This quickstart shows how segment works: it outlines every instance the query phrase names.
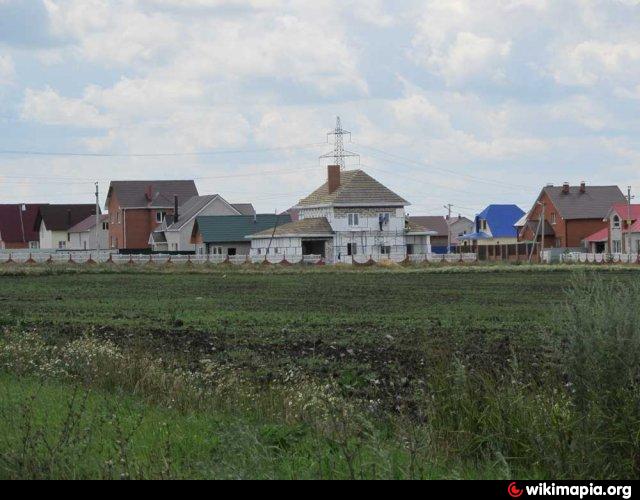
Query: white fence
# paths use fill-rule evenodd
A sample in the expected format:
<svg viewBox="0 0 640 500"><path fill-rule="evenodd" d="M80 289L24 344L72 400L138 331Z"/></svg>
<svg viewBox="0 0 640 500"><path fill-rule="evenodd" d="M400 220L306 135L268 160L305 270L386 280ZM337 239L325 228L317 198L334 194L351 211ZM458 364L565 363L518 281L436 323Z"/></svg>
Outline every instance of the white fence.
<svg viewBox="0 0 640 500"><path fill-rule="evenodd" d="M566 263L618 263L633 264L640 263L639 254L635 253L631 254L613 253L615 254L589 253L570 252L560 255L560 261Z"/></svg>
<svg viewBox="0 0 640 500"><path fill-rule="evenodd" d="M276 254L258 256L188 255L152 254L137 254L127 255L108 252L28 252L22 251L12 252L0 252L0 264L115 264L124 265L165 264L221 264L226 263L238 265L247 264L322 264L326 263L321 255L287 256ZM353 256L343 256L339 263L361 265L388 262L402 263L406 262L415 263L427 262L432 263L468 263L477 261L477 254L426 254L410 255L406 257L374 256L359 255Z"/></svg>

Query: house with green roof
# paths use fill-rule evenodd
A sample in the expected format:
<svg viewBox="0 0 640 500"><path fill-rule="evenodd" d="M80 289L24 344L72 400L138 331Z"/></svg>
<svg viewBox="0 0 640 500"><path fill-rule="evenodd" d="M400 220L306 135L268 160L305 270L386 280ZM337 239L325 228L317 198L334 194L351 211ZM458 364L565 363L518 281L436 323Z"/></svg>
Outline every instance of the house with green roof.
<svg viewBox="0 0 640 500"><path fill-rule="evenodd" d="M430 237L434 232L413 223L406 217L405 208L410 203L361 170L342 171L339 166L331 165L328 169L327 181L294 207L300 220L252 233L248 238L251 242L251 256L257 258L277 254L291 261L297 261L306 256L321 258L330 263L385 259L402 260L412 254L427 254L431 252Z"/></svg>
<svg viewBox="0 0 640 500"><path fill-rule="evenodd" d="M191 242L199 255L216 255L227 256L250 255L251 241L246 237L269 228L276 228L291 222L290 214L257 214L255 215L237 215L203 216L196 217L191 236Z"/></svg>

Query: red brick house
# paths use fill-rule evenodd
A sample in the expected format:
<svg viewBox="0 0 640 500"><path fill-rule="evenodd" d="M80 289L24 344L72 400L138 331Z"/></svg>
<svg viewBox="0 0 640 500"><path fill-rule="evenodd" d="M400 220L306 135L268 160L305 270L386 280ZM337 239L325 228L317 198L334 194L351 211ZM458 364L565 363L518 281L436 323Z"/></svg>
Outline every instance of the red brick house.
<svg viewBox="0 0 640 500"><path fill-rule="evenodd" d="M523 242L541 241L543 231L545 247L568 248L581 248L585 239L600 230L606 228L608 223L604 220L612 206L617 203L625 203L625 197L618 186L587 186L584 182L577 186L570 186L567 182L562 186L545 186L527 216L526 220L519 232L518 239ZM544 205L545 223L544 231L540 230L536 239L536 231L539 227Z"/></svg>
<svg viewBox="0 0 640 500"><path fill-rule="evenodd" d="M14 249L39 248L39 233L35 228L35 224L39 209L45 204L4 204L0 206L0 249Z"/></svg>
<svg viewBox="0 0 640 500"><path fill-rule="evenodd" d="M112 181L108 193L105 206L109 214L109 248L123 250L146 250L150 248L149 241L151 233L161 224L166 216L174 214L176 205L180 205L199 194L193 180L151 180L147 181Z"/></svg>

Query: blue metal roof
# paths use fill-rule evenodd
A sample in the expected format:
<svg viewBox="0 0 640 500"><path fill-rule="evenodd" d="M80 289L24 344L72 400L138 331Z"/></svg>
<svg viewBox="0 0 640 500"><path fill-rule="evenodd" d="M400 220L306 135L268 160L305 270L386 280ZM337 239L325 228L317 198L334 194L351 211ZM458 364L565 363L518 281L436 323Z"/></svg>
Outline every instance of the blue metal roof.
<svg viewBox="0 0 640 500"><path fill-rule="evenodd" d="M476 216L476 231L480 233L480 228L479 221L483 219L486 220L492 237L496 238L517 237L517 230L514 225L525 213L522 209L515 205L502 205L492 204Z"/></svg>

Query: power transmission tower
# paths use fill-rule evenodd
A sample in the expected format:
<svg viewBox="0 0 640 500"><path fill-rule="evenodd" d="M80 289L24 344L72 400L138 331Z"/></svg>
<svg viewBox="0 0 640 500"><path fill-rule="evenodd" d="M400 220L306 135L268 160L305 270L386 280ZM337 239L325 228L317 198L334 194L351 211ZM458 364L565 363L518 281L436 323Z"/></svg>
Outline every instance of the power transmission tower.
<svg viewBox="0 0 640 500"><path fill-rule="evenodd" d="M359 157L358 154L344 149L344 141L343 136L348 135L351 139L351 132L347 131L342 128L340 117L337 117L335 130L327 134L327 138L330 136L334 136L334 150L331 152L321 156L320 159L333 158L334 160L334 165L339 165L342 171L345 169L345 158L352 157Z"/></svg>

